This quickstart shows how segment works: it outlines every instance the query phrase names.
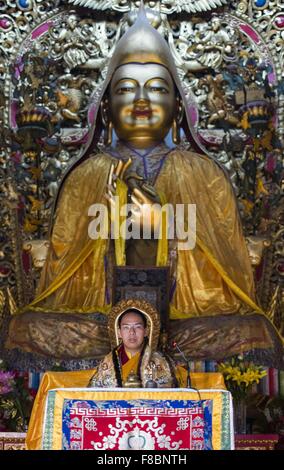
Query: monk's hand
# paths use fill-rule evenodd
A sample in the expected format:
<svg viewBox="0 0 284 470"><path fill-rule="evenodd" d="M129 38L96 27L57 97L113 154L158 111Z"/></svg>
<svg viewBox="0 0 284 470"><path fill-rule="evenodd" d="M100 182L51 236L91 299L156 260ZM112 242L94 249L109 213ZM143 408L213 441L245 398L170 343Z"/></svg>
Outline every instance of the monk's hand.
<svg viewBox="0 0 284 470"><path fill-rule="evenodd" d="M112 163L110 169L108 177L107 189L106 192L105 197L107 200L110 207L114 207L115 205L115 197L117 180L119 179L123 180L126 170L128 169L132 162L131 158L130 158L125 162L124 162L120 159L117 164Z"/></svg>

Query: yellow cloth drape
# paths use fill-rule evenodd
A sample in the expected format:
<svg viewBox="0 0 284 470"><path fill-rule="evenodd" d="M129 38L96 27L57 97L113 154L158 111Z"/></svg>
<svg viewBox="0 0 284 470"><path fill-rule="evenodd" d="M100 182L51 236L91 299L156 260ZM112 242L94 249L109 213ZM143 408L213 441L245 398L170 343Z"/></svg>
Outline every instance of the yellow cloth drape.
<svg viewBox="0 0 284 470"><path fill-rule="evenodd" d="M226 390L226 388L223 375L218 372L206 372L208 373L200 372L191 372L190 374L192 387L199 389L222 389ZM175 370L175 374L180 388L186 388L187 384L187 370L181 366L177 366Z"/></svg>
<svg viewBox="0 0 284 470"><path fill-rule="evenodd" d="M48 391L55 388L85 387L88 385L89 381L96 370L81 370L83 371L61 372L46 372L43 376L34 403L28 429L26 440L26 445L29 450L38 450L41 448L42 430L46 396Z"/></svg>
<svg viewBox="0 0 284 470"><path fill-rule="evenodd" d="M113 221L113 223L118 222L118 226L116 229L119 235L115 240L115 250L116 264L119 266L123 266L126 264L125 245L126 242L125 237L121 232L121 227L123 223L124 225L127 216L120 213ZM116 195L119 201L119 209L121 212L121 208L127 204L127 197L128 189L126 184L122 181L119 178L116 183Z"/></svg>
<svg viewBox="0 0 284 470"><path fill-rule="evenodd" d="M156 190L164 192L167 201L171 203L175 208L177 204L196 204L196 221L197 243L193 250L179 250L177 257L176 288L171 305L171 318L185 318L190 316L207 315L238 312L241 303L249 303L250 308L258 309L255 303L253 275L233 192L231 185L221 168L213 161L207 157L186 151L175 149L169 154L156 183ZM188 215L185 211L185 223Z"/></svg>
<svg viewBox="0 0 284 470"><path fill-rule="evenodd" d="M83 163L69 175L65 182L59 198L55 215L55 220L51 237L51 243L46 262L43 269L36 298L32 305L51 310L74 310L82 312L97 309L106 312L105 297L105 257L108 246L108 239L102 239L94 240L90 239L88 229L92 219L88 214L90 207L95 203L105 205L105 193L107 185L107 180L112 160L108 155L99 154ZM64 283L59 282L64 276ZM56 289L49 287L58 285Z"/></svg>
<svg viewBox="0 0 284 470"><path fill-rule="evenodd" d="M27 433L26 441L26 445L29 450L37 450L41 449L42 429L46 397L48 391L55 388L86 387L96 370L92 369L93 370L86 370L70 372L46 372L42 378L38 392L35 399ZM192 387L199 389L226 389L222 373L196 373L192 372L191 377ZM186 376L187 372L181 367L177 367L177 378L181 387L186 387Z"/></svg>
<svg viewBox="0 0 284 470"><path fill-rule="evenodd" d="M168 262L168 247L167 226L168 222L167 213L164 209L161 215L160 230L158 244L156 264L158 266L166 266ZM162 207L166 205L167 202L164 193L159 193L161 204Z"/></svg>
<svg viewBox="0 0 284 470"><path fill-rule="evenodd" d="M237 312L242 304L247 304L251 310L261 311L255 303L253 275L231 185L222 170L211 160L207 157L176 148L169 154L155 184L155 188L167 203L172 204L175 211L177 204L196 204L197 244L192 250L178 250L176 268L176 287L170 308L171 318L187 318L191 316L223 314ZM92 219L88 216L89 207L95 203L105 203L104 196L112 157L105 154L100 154L90 158L73 171L64 184L58 204L49 253L41 278L38 293L35 306L49 310L63 311L72 309L82 313L96 309L107 313L109 307L105 302L106 275L104 262L108 254L109 240L98 240L95 250L88 238L88 225ZM162 236L158 244L157 265L166 265L168 257L168 243L165 237L165 223L162 222ZM124 243L119 239L116 244L116 257L119 264L125 264ZM126 198L126 189L124 183L118 183L118 190L122 203ZM185 228L187 224L187 216L185 210Z"/></svg>
<svg viewBox="0 0 284 470"><path fill-rule="evenodd" d="M96 253L101 253L103 247L105 243L105 239L101 239L93 240L91 239L86 242L86 244L82 250L71 263L63 273L55 278L53 282L48 286L49 287L36 297L33 302L31 302L30 306L34 306L54 293L70 279L70 277L78 271L78 270L91 254L93 253L95 259L96 257Z"/></svg>

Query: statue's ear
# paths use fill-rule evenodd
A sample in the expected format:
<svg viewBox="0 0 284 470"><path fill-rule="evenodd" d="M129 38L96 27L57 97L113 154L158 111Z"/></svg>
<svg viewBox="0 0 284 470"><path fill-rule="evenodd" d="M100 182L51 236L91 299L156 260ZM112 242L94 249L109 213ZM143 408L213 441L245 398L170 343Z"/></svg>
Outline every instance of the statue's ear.
<svg viewBox="0 0 284 470"><path fill-rule="evenodd" d="M182 122L184 115L184 106L183 102L181 98L178 93L178 95L176 98L176 118L175 118L178 125L180 125Z"/></svg>
<svg viewBox="0 0 284 470"><path fill-rule="evenodd" d="M101 113L101 117L104 128L104 142L106 146L110 146L112 143L112 136L113 126L110 115L109 108L109 102L108 97L106 94L102 99L100 107Z"/></svg>
<svg viewBox="0 0 284 470"><path fill-rule="evenodd" d="M101 102L100 106L102 121L104 126L107 127L110 120L109 113L109 101L107 96L104 96Z"/></svg>

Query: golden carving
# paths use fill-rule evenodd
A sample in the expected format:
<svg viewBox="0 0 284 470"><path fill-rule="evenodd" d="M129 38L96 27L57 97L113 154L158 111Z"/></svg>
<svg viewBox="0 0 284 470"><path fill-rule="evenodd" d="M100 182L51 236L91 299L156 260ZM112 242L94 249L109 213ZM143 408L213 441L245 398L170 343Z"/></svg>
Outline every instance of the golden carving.
<svg viewBox="0 0 284 470"><path fill-rule="evenodd" d="M271 241L267 237L263 236L249 236L247 237L246 238L247 246L249 254L249 258L253 267L254 267L258 266L261 262L263 255L264 250L271 245Z"/></svg>
<svg viewBox="0 0 284 470"><path fill-rule="evenodd" d="M33 265L36 269L41 269L43 266L46 259L48 250L50 243L48 240L31 240L33 241L28 241L24 242L23 247L24 251L31 254Z"/></svg>
<svg viewBox="0 0 284 470"><path fill-rule="evenodd" d="M132 370L131 371L128 376L124 384L124 387L129 388L140 388L141 386L141 381L136 373Z"/></svg>

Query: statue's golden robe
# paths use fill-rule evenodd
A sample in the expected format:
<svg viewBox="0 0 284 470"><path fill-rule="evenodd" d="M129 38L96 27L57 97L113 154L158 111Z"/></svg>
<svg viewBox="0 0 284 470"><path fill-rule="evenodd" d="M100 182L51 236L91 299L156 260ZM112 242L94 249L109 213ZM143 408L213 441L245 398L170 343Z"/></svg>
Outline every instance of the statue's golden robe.
<svg viewBox="0 0 284 470"><path fill-rule="evenodd" d="M213 315L223 313L236 313L245 303L252 309L258 310L255 300L253 276L232 187L225 174L219 166L208 157L176 148L168 154L155 184L156 191L165 195L166 202L172 204L196 204L197 243L193 250L180 250L177 255L176 272L176 288L171 303L171 319L203 315ZM92 220L88 213L89 207L95 203L106 204L105 195L109 170L113 159L110 155L102 153L92 156L72 171L65 182L58 201L48 257L42 273L38 291L38 296L33 303L34 307L50 311L71 310L81 312L99 311L107 312L109 307L105 298L106 279L105 268L105 260L108 255L110 243L108 239L90 240L88 233L88 226Z"/></svg>

